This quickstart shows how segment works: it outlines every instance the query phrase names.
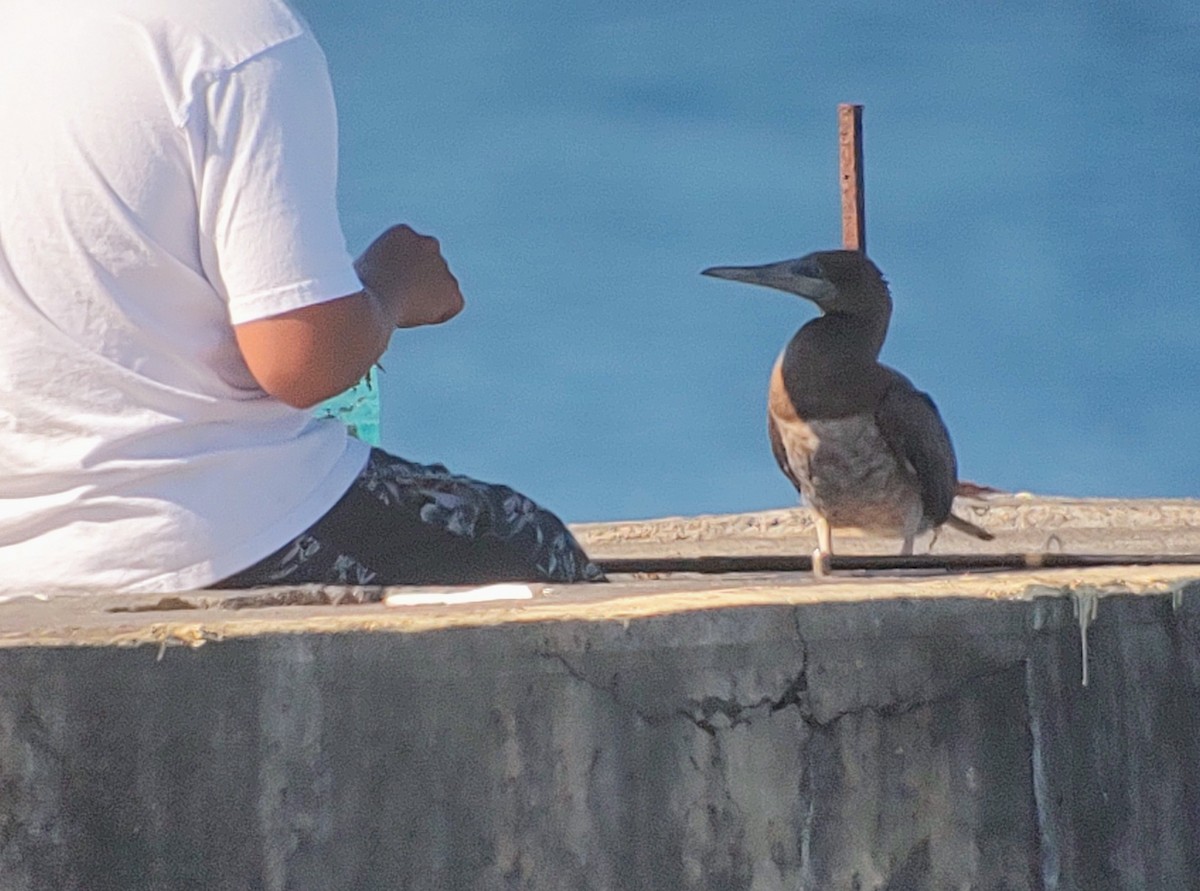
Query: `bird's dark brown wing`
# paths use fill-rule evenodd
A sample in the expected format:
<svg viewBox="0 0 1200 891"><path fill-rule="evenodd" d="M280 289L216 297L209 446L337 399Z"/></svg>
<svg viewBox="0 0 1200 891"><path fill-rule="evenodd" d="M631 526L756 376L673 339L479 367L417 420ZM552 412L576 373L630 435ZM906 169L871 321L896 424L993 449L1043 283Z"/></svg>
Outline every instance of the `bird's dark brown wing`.
<svg viewBox="0 0 1200 891"><path fill-rule="evenodd" d="M934 403L928 395L914 388L910 382L900 374L894 372L894 381L886 391L875 413L876 425L885 440L899 459L912 467L917 477L924 514L933 526L941 525L949 516L957 485L957 467L955 455L948 431Z"/></svg>

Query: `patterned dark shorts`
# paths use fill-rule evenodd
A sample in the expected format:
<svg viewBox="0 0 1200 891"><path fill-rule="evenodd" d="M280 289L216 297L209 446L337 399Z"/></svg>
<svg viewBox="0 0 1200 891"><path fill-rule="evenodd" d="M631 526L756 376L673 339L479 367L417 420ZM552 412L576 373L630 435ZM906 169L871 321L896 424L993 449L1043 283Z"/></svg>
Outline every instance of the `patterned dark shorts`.
<svg viewBox="0 0 1200 891"><path fill-rule="evenodd" d="M513 490L451 473L441 464L419 465L373 448L366 467L344 497L310 528L269 557L213 587L238 588L285 584L403 585L408 584L479 584L502 581L604 581L602 570L590 561L560 519Z"/></svg>

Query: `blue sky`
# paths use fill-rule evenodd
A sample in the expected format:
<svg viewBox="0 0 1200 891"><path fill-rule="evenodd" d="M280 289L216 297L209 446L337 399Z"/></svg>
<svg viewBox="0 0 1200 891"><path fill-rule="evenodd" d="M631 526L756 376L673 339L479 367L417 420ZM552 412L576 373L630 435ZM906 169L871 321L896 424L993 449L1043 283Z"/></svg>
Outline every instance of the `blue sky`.
<svg viewBox="0 0 1200 891"><path fill-rule="evenodd" d="M329 58L341 123L340 212L349 247L357 253L385 226L401 220L437 236L467 295L467 311L447 326L395 335L382 381L383 445L398 454L514 485L573 521L752 510L793 505L797 498L769 455L764 420L767 374L780 348L815 310L796 297L699 277L708 265L761 263L840 245L835 106L846 101L864 103L868 248L892 284L895 314L883 357L933 396L953 433L962 477L1010 489L1080 496L1200 496L1200 351L1197 347L1200 269L1200 8L1191 2L1020 4L983 8L941 3L633 2L300 2Z"/></svg>

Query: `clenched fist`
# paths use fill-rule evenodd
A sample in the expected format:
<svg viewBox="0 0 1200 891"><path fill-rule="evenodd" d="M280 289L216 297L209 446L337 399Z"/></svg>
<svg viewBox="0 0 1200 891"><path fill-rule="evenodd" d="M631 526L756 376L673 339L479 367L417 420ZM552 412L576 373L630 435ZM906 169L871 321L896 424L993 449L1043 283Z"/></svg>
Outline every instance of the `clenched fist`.
<svg viewBox="0 0 1200 891"><path fill-rule="evenodd" d="M452 318L462 310L464 301L459 285L442 255L437 239L418 233L406 225L396 225L383 232L355 262L355 269L365 288L378 299L397 327L405 328L442 323Z"/></svg>

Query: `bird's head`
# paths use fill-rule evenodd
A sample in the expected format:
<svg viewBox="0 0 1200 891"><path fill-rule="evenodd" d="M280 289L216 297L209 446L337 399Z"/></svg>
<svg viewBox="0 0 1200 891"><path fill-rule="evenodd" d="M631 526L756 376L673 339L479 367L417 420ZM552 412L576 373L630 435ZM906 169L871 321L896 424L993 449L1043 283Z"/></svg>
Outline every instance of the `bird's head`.
<svg viewBox="0 0 1200 891"><path fill-rule="evenodd" d="M891 302L886 284L880 271L866 255L858 251L835 250L810 253L800 258L762 265L745 267L714 267L703 270L704 275L768 287L798 295L812 301L825 313L870 314L890 314Z"/></svg>

